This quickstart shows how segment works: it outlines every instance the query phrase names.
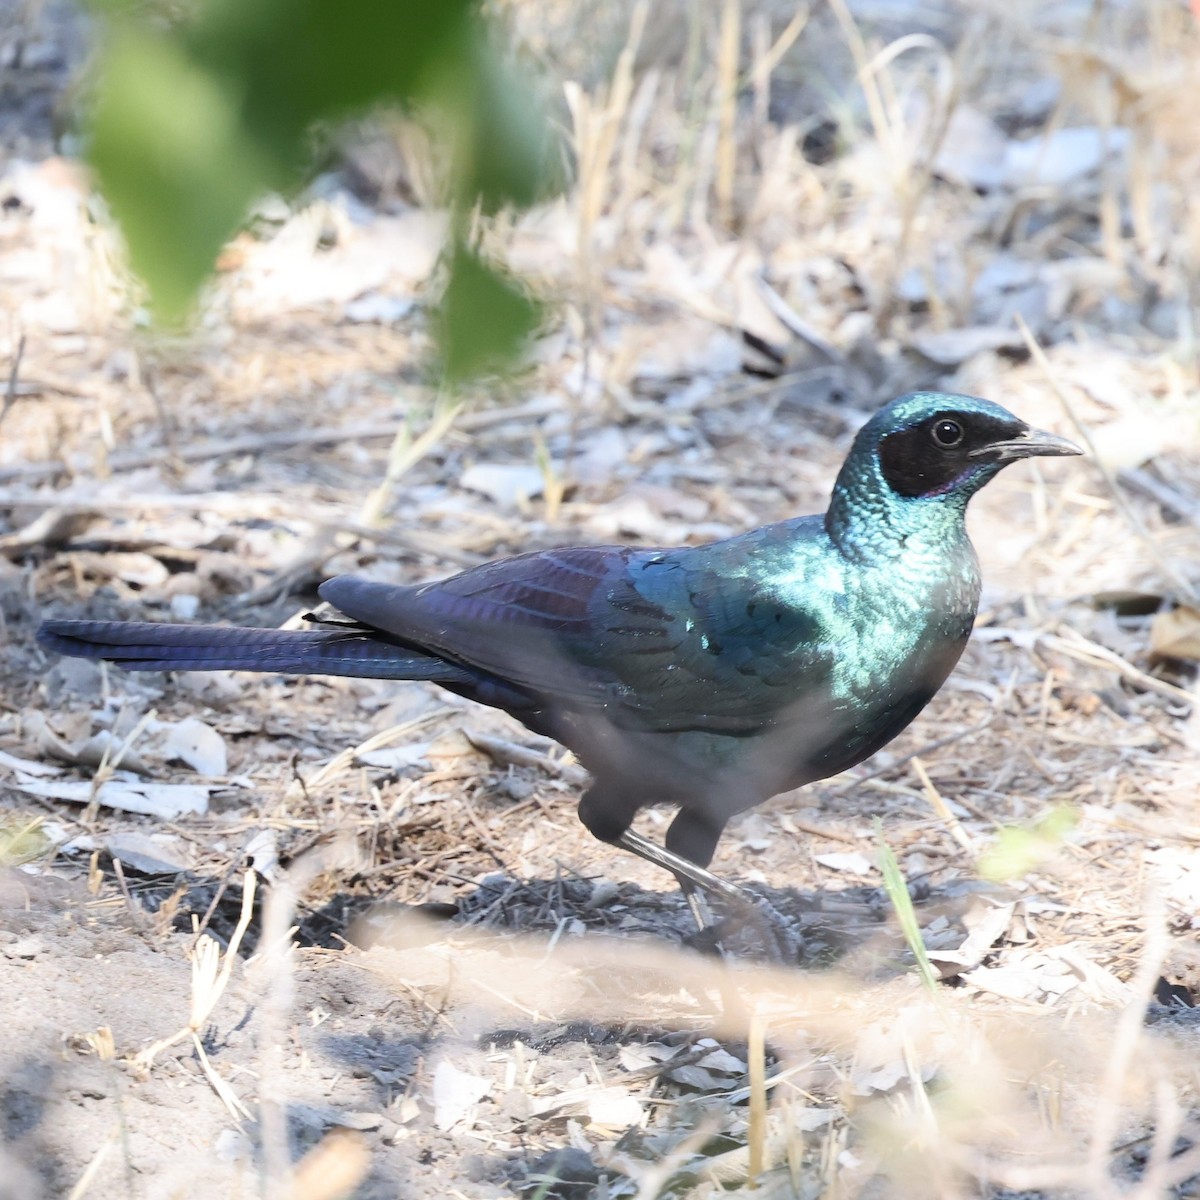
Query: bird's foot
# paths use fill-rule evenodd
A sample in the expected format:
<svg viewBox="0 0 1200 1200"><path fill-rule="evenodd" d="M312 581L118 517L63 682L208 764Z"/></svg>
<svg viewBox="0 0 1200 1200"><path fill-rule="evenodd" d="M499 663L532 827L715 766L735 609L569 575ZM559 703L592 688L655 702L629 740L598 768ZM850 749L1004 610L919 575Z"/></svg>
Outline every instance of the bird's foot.
<svg viewBox="0 0 1200 1200"><path fill-rule="evenodd" d="M699 930L695 944L701 948L707 945L714 946L718 952L740 957L764 960L772 964L783 966L794 966L800 957L801 946L787 918L762 896L740 888L742 896L736 903L722 903L723 912L714 920L710 912L708 922Z"/></svg>
<svg viewBox="0 0 1200 1200"><path fill-rule="evenodd" d="M679 882L699 932L692 943L696 948L718 954L737 951L783 965L795 963L799 955L799 947L786 919L764 898L719 876L629 829L618 838L618 844L645 859L672 872ZM715 919L709 901L719 901L724 913Z"/></svg>

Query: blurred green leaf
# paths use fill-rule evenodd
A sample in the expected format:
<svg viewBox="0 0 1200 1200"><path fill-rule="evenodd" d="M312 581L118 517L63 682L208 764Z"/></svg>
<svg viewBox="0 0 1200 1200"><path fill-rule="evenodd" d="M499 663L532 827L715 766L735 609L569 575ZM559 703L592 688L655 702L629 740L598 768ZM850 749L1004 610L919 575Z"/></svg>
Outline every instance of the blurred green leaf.
<svg viewBox="0 0 1200 1200"><path fill-rule="evenodd" d="M110 21L91 121L91 154L103 189L127 240L133 268L146 281L155 315L173 324L185 316L222 246L238 229L256 199L268 191L293 192L313 168L313 129L378 105L439 109L452 130L443 149L453 159L454 205L461 212L478 203L488 213L507 205L525 206L562 183L560 154L528 81L506 64L490 38L479 0L360 0L348 7L321 0L204 0L176 9L121 0L94 0ZM502 363L534 325L537 312L517 285L460 248L452 263L440 338L453 379Z"/></svg>
<svg viewBox="0 0 1200 1200"><path fill-rule="evenodd" d="M525 84L515 75L515 67L487 46L480 43L474 50L475 67L470 76L470 88L456 87L461 100L470 107L459 118L465 139L458 153L460 177L459 186L463 194L478 198L484 211L491 213L507 206L526 207L564 187L565 175L557 141L552 135L547 117Z"/></svg>
<svg viewBox="0 0 1200 1200"><path fill-rule="evenodd" d="M895 855L884 838L882 822L876 817L875 826L880 868L886 893L896 914L902 933L915 959L920 977L927 990L937 992L938 975L930 962L912 900Z"/></svg>
<svg viewBox="0 0 1200 1200"><path fill-rule="evenodd" d="M484 262L466 247L458 245L451 260L450 277L442 300L439 318L439 340L446 377L452 382L488 370L503 367L538 324L539 310L532 298L510 277Z"/></svg>
<svg viewBox="0 0 1200 1200"><path fill-rule="evenodd" d="M92 159L113 213L125 235L133 267L149 287L156 312L170 322L183 317L222 244L234 233L268 173L255 146L240 126L233 96L168 39L145 30L128 27L112 30L105 52L105 68L97 96L93 122Z"/></svg>
<svg viewBox="0 0 1200 1200"><path fill-rule="evenodd" d="M31 861L45 853L49 847L50 842L41 828L42 820L40 816L27 821L16 818L7 818L0 822L0 866L7 867L15 866Z"/></svg>
<svg viewBox="0 0 1200 1200"><path fill-rule="evenodd" d="M477 0L357 0L350 6L314 0L209 0L198 23L188 31L187 41L196 58L225 75L241 90L245 123L257 139L280 144L300 139L314 121L340 117L382 101L412 101L441 70L467 67L473 46L472 22L479 20Z"/></svg>
<svg viewBox="0 0 1200 1200"><path fill-rule="evenodd" d="M1059 851L1066 836L1077 824L1077 815L1073 809L1057 805L1030 827L1018 826L1005 827L998 834L995 842L980 858L978 868L981 877L998 883L1022 877Z"/></svg>

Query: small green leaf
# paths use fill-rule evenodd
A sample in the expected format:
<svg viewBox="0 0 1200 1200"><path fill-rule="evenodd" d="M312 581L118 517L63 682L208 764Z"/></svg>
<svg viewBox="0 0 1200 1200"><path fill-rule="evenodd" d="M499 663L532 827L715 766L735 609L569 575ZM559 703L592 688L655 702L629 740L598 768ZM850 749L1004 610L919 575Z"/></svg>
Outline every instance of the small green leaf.
<svg viewBox="0 0 1200 1200"><path fill-rule="evenodd" d="M1040 818L1032 827L1014 826L1002 828L994 843L980 858L978 868L981 877L996 883L1023 877L1059 851L1066 836L1077 823L1077 812L1065 806L1056 806Z"/></svg>
<svg viewBox="0 0 1200 1200"><path fill-rule="evenodd" d="M235 96L223 83L195 64L176 43L145 29L126 26L111 30L93 116L91 157L112 210L125 235L133 268L147 282L156 314L171 323L183 318L222 245L236 230L263 184L266 168L258 152L240 128Z"/></svg>
<svg viewBox="0 0 1200 1200"><path fill-rule="evenodd" d="M257 138L269 143L293 143L313 122L343 116L381 102L408 102L423 91L431 74L450 68L462 74L469 70L472 23L479 18L476 0L356 0L350 7L319 0L207 0L186 37L194 56L241 85L244 120Z"/></svg>
<svg viewBox="0 0 1200 1200"><path fill-rule="evenodd" d="M896 914L902 932L915 960L923 983L931 991L937 991L938 975L929 960L911 897L895 856L884 838L881 822L877 817L875 823L880 868L883 878L885 890Z"/></svg>
<svg viewBox="0 0 1200 1200"><path fill-rule="evenodd" d="M456 381L485 371L502 369L509 365L537 324L540 309L530 296L508 275L487 264L466 247L458 245L451 261L449 281L442 300L439 316L439 340L447 380Z"/></svg>
<svg viewBox="0 0 1200 1200"><path fill-rule="evenodd" d="M463 89L461 78L457 87L471 105L462 118L464 134L459 150L459 185L463 195L478 197L484 211L490 213L511 205L524 208L562 189L565 184L561 142L553 133L547 116L526 83L516 77L515 66L504 59L482 40L475 54L469 89Z"/></svg>
<svg viewBox="0 0 1200 1200"><path fill-rule="evenodd" d="M450 130L440 151L454 164L452 204L460 213L477 205L489 213L507 204L529 204L559 180L561 154L527 79L502 64L479 0L360 0L348 7L317 0L91 0L108 23L90 125L91 156L104 192L128 244L132 266L147 284L155 316L173 323L185 316L224 243L236 232L255 200L269 191L293 194L315 167L313 131L377 105L439 110ZM457 338L458 316L448 321L446 344L456 347L451 376L470 370L462 364L502 358L535 319L528 298L506 279L481 265L466 263L448 298L454 313L487 309L486 327Z"/></svg>
<svg viewBox="0 0 1200 1200"><path fill-rule="evenodd" d="M51 844L41 828L42 818L38 816L29 821L24 821L18 818L6 818L0 822L0 867L12 867L28 862L44 854Z"/></svg>

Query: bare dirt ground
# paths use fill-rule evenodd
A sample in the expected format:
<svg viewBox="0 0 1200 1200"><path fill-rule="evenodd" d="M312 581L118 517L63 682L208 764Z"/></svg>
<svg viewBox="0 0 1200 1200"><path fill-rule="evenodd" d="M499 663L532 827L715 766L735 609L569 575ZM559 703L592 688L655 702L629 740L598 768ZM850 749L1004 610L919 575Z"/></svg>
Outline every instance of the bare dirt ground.
<svg viewBox="0 0 1200 1200"><path fill-rule="evenodd" d="M271 201L227 252L196 330L186 338L152 338L68 133L89 27L57 3L0 8L0 350L12 376L0 421L0 868L0 1196L717 1196L1180 1196L1197 1194L1196 912L1200 899L1193 680L1200 651L1195 226L1194 19L1166 3L1102 14L1074 5L1004 12L836 4L803 21L787 6L741 5L741 95L729 123L716 8L592 7L505 5L530 54L576 87L567 121L583 168L572 196L485 236L549 301L546 327L525 370L450 409L429 381L427 323L443 220L423 202L421 140L385 121L354 133L336 170L293 206ZM956 675L906 734L855 772L774 800L731 824L713 867L759 893L786 934L785 962L769 963L758 929L729 932L725 964L693 946L691 919L671 880L588 837L574 815L583 772L514 722L421 685L238 675L129 676L41 654L32 631L48 613L275 625L311 608L319 580L348 569L411 582L522 549L578 542L697 542L822 507L855 428L882 401L918 385L988 395L1037 424L1089 442L1089 458L1012 468L974 502L970 521L987 580L976 635ZM899 859L938 985L923 989L879 870L881 837ZM779 351L771 377L746 375L742 329ZM1013 316L1020 313L1047 356L1032 356ZM650 811L640 826L660 837L670 813Z"/></svg>

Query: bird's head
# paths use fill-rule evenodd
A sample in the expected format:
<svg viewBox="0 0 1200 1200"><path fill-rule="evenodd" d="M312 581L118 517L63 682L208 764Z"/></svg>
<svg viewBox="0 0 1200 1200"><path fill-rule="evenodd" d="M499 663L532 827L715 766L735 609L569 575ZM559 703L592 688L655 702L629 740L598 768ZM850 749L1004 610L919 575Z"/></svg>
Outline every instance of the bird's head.
<svg viewBox="0 0 1200 1200"><path fill-rule="evenodd" d="M1082 451L1067 439L1029 426L1004 408L989 401L968 396L919 391L902 396L879 411L859 432L849 458L877 473L879 481L894 494L907 499L944 497L954 492L967 499L1008 464L1024 457L1078 455Z"/></svg>
<svg viewBox="0 0 1200 1200"><path fill-rule="evenodd" d="M837 508L839 498L863 516L886 508L891 514L963 510L970 497L1007 465L1023 457L1077 455L1083 451L1063 437L1033 428L999 405L976 397L932 392L914 392L898 398L883 408L860 430L840 474L831 513Z"/></svg>

